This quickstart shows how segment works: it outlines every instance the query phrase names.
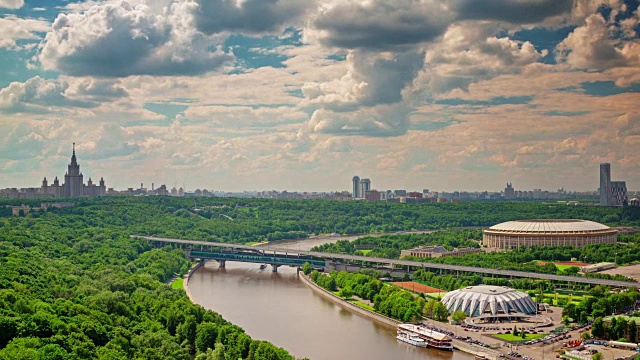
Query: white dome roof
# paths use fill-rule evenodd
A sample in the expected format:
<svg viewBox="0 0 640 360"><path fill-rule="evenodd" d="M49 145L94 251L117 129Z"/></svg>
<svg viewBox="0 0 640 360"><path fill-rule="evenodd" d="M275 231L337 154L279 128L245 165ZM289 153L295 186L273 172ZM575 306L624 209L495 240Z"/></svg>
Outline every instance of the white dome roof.
<svg viewBox="0 0 640 360"><path fill-rule="evenodd" d="M526 233L563 233L578 232L582 233L587 232L598 232L606 230L611 230L608 226L591 221L570 219L572 220L523 220L509 221L492 226L486 230L509 232Z"/></svg>
<svg viewBox="0 0 640 360"><path fill-rule="evenodd" d="M536 314L536 305L527 293L519 292L509 287L481 285L479 286L473 286L449 292L445 295L441 301L447 308L451 314L460 309L472 317L487 314L493 315L513 313L532 314Z"/></svg>

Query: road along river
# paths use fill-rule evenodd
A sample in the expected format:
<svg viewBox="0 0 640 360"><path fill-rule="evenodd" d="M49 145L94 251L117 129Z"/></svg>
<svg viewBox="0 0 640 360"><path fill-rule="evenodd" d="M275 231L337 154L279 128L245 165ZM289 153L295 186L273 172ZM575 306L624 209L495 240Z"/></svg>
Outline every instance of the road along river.
<svg viewBox="0 0 640 360"><path fill-rule="evenodd" d="M295 268L281 267L274 274L269 267L261 270L257 264L227 262L226 268L219 268L213 260L192 275L189 281L189 289L196 303L220 313L225 319L243 328L253 338L266 340L286 349L296 357L307 357L313 360L357 359L404 360L430 359L439 360L472 360L473 356L459 351L447 352L431 349L420 349L395 340L396 330L351 312L317 294L299 280Z"/></svg>

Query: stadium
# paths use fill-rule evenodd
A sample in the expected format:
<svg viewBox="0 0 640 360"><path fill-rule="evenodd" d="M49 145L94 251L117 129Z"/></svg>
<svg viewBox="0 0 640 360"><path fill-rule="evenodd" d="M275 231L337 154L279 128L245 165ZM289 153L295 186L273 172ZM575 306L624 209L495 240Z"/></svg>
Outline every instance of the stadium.
<svg viewBox="0 0 640 360"><path fill-rule="evenodd" d="M473 329L496 330L510 330L510 328L501 328L503 323L530 331L536 328L553 325L551 319L538 314L537 306L528 294L506 287L500 286L478 285L464 288L449 292L441 300L450 313L461 311L465 312L469 317L464 320L463 327L469 327Z"/></svg>
<svg viewBox="0 0 640 360"><path fill-rule="evenodd" d="M520 220L504 222L490 227L483 231L483 244L489 248L508 249L515 249L522 246L569 246L582 247L592 244L616 243L617 235L617 230L612 229L605 225L591 221L570 219L556 220Z"/></svg>
<svg viewBox="0 0 640 360"><path fill-rule="evenodd" d="M460 310L464 311L469 316L474 317L486 315L497 316L503 314L507 315L512 314L529 315L536 314L536 305L528 294L517 291L511 288L499 286L478 285L480 286L472 286L449 292L442 298L441 302L446 306L450 313Z"/></svg>

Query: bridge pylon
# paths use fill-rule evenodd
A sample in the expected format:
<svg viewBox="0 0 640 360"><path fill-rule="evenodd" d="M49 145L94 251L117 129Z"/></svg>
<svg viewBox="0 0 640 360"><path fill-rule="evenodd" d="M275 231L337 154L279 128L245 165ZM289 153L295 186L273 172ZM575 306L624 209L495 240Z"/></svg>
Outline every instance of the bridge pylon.
<svg viewBox="0 0 640 360"><path fill-rule="evenodd" d="M271 264L272 268L272 272L277 272L277 268L280 266L276 264Z"/></svg>
<svg viewBox="0 0 640 360"><path fill-rule="evenodd" d="M217 260L218 264L219 264L219 268L225 268L226 266L226 260Z"/></svg>

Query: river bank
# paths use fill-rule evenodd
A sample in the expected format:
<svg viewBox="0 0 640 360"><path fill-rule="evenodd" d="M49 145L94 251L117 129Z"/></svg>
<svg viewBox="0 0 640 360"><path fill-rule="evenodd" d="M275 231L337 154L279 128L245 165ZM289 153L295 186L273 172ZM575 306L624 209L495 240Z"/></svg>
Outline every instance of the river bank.
<svg viewBox="0 0 640 360"><path fill-rule="evenodd" d="M200 267L204 266L204 262L202 262L198 261L197 263L193 265L184 277L183 287L189 299L192 303L197 304L197 303L194 299L189 288L188 284L191 277Z"/></svg>
<svg viewBox="0 0 640 360"><path fill-rule="evenodd" d="M301 272L298 272L299 277L303 283L309 287L313 291L322 296L351 311L370 319L388 326L391 326L395 329L401 322L395 319L383 315L357 306L349 302L316 284L307 276ZM453 339L453 347L459 350L474 355L483 355L489 359L498 359L498 353L496 350L481 348L477 346L458 339ZM447 329L449 325L445 324L437 323L436 326Z"/></svg>

